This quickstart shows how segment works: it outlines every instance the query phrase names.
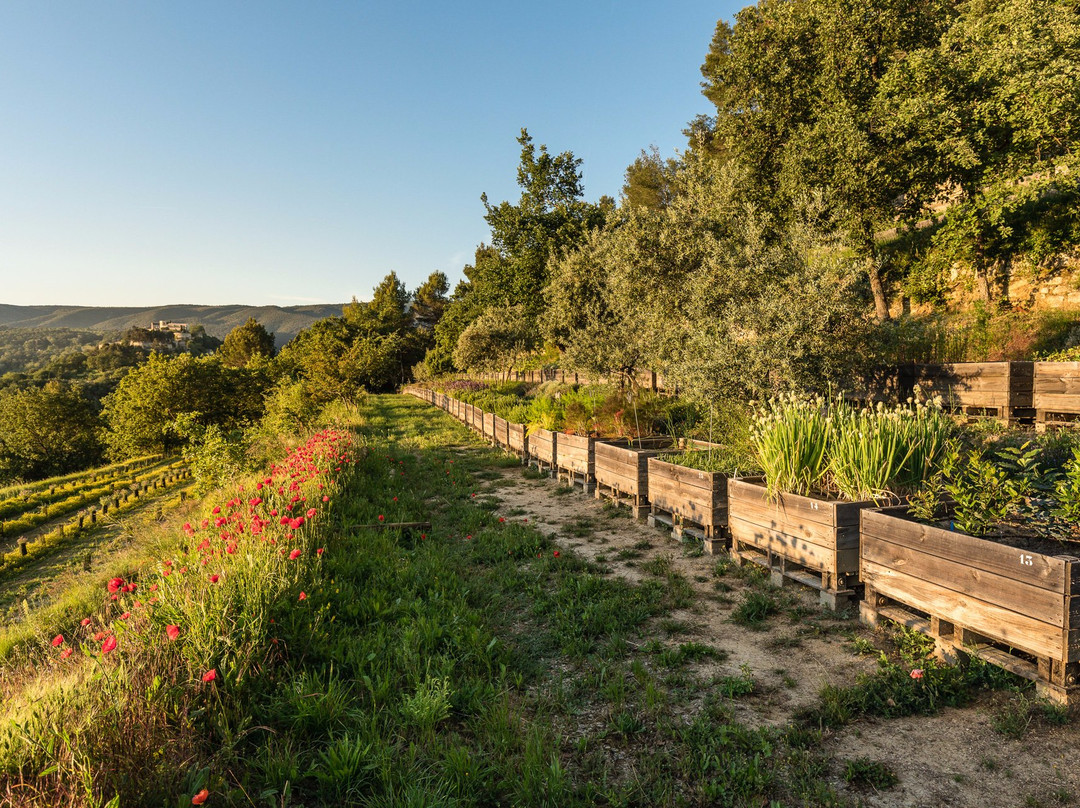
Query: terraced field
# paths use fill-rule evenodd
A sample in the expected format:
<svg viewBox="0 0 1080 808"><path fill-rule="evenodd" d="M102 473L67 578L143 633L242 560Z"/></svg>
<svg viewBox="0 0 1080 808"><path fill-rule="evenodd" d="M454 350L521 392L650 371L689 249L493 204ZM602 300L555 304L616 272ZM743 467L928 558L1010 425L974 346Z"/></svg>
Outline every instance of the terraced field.
<svg viewBox="0 0 1080 808"><path fill-rule="evenodd" d="M61 477L0 489L0 628L19 622L34 607L48 605L56 581L72 571L91 569L98 560L111 554L132 520L159 520L186 500L193 484L190 473L180 458L159 456L140 458Z"/></svg>

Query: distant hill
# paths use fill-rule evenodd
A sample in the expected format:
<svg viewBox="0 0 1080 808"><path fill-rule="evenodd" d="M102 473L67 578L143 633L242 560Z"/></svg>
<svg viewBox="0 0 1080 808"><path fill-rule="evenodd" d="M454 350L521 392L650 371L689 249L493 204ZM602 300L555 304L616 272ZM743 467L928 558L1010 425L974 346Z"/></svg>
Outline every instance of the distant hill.
<svg viewBox="0 0 1080 808"><path fill-rule="evenodd" d="M148 327L150 323L162 320L202 325L212 336L223 338L233 329L253 317L274 334L277 346L281 347L301 330L319 319L340 315L344 304L322 304L283 307L273 306L224 305L220 306L174 305L146 307L21 306L0 304L0 326L64 328L98 331L123 331L133 326Z"/></svg>

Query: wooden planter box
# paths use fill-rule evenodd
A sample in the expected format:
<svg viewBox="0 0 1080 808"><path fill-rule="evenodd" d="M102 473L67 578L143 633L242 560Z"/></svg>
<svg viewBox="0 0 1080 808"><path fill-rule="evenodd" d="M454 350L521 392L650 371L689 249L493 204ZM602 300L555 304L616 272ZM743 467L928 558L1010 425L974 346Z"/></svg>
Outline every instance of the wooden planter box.
<svg viewBox="0 0 1080 808"><path fill-rule="evenodd" d="M483 421L484 411L476 405L467 405L469 408L469 419L468 423L471 428L478 433L482 434L483 428Z"/></svg>
<svg viewBox="0 0 1080 808"><path fill-rule="evenodd" d="M529 440L527 434L527 427L523 424L508 422L507 427L508 448L521 456L523 460L527 460Z"/></svg>
<svg viewBox="0 0 1080 808"><path fill-rule="evenodd" d="M862 511L861 578L867 587L860 617L871 625L885 617L934 636L940 656L954 659L957 651L971 653L1036 682L1038 693L1061 703L1076 704L1080 695L1080 557L1035 553L907 519L905 508Z"/></svg>
<svg viewBox="0 0 1080 808"><path fill-rule="evenodd" d="M568 485L580 484L586 493L593 493L595 482L595 447L597 439L589 436L560 433L558 437L558 451L556 460L557 474L560 480L565 478Z"/></svg>
<svg viewBox="0 0 1080 808"><path fill-rule="evenodd" d="M946 406L970 415L990 415L1006 421L1034 418L1033 389L1034 362L1012 362L962 363L934 365L919 364L901 367L901 383L903 398L911 395L914 385L918 384L925 395L932 397L940 394Z"/></svg>
<svg viewBox="0 0 1080 808"><path fill-rule="evenodd" d="M493 412L483 412L481 416L481 433L485 439L494 443L495 435L494 421L495 417Z"/></svg>
<svg viewBox="0 0 1080 808"><path fill-rule="evenodd" d="M1034 366L1033 395L1033 406L1036 411L1036 427L1042 429L1051 424L1075 424L1080 421L1080 362L1036 362Z"/></svg>
<svg viewBox="0 0 1080 808"><path fill-rule="evenodd" d="M737 563L750 560L768 567L776 584L791 580L811 586L820 591L821 602L830 608L842 608L856 595L855 588L859 583L859 514L863 509L879 507L874 501L852 502L820 499L787 493L779 494L777 501L770 501L761 479L733 479L728 479L728 519L732 540L731 554Z"/></svg>
<svg viewBox="0 0 1080 808"><path fill-rule="evenodd" d="M493 416L493 440L496 445L505 449L509 449L508 428L508 422L503 418L497 416Z"/></svg>
<svg viewBox="0 0 1080 808"><path fill-rule="evenodd" d="M539 469L548 471L555 475L560 439L559 433L540 428L529 433L527 438L529 459L531 463L535 462Z"/></svg>
<svg viewBox="0 0 1080 808"><path fill-rule="evenodd" d="M648 473L648 495L651 511L649 521L651 525L661 524L670 526L675 537L680 538L684 535L697 535L702 539L706 552L713 553L728 525L728 474L703 471L649 457L647 461Z"/></svg>
<svg viewBox="0 0 1080 808"><path fill-rule="evenodd" d="M648 437L634 440L624 439L597 440L594 447L594 471L596 484L595 495L597 499L608 498L620 504L628 504L635 518L643 518L649 514L648 459L672 446L671 439L664 437Z"/></svg>

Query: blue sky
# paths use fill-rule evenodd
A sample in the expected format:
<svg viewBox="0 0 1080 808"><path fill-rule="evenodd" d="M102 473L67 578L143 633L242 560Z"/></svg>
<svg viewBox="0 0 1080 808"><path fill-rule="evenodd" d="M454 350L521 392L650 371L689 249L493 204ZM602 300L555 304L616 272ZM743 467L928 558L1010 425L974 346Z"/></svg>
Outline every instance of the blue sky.
<svg viewBox="0 0 1080 808"><path fill-rule="evenodd" d="M521 126L553 152L569 150L582 159L587 198L619 194L626 165L652 143L667 157L685 145L682 129L696 114L709 112L698 73L718 18L730 18L743 2L552 2L537 4L486 2L246 2L7 2L0 11L0 304L141 305L173 303L288 305L361 299L392 269L413 289L437 268L456 282L478 243L489 239L480 193L495 201L518 199L515 181Z"/></svg>

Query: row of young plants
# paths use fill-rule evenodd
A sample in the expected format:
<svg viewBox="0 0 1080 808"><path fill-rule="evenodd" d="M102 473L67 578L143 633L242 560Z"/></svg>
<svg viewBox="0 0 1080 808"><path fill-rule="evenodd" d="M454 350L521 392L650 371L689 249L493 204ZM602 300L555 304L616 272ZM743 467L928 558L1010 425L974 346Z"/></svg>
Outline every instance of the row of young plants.
<svg viewBox="0 0 1080 808"><path fill-rule="evenodd" d="M227 501L199 503L203 513L183 525L157 552L157 561L148 567L115 570L103 586L99 607L56 628L54 636L6 661L3 680L7 683L0 730L0 793L14 804L198 804L207 797L208 770L190 763L212 759L216 745L233 745L250 730L250 714L237 708L256 680L283 658L278 626L294 627L312 585L319 579L323 554L318 526L326 521L333 498L348 480L354 459L349 435L329 430L319 433L260 478L235 488Z"/></svg>
<svg viewBox="0 0 1080 808"><path fill-rule="evenodd" d="M58 552L84 535L92 533L105 524L107 519L103 509L100 517L95 510L93 518L85 513L69 515L46 532L32 535L30 540L16 545L15 549L0 554L0 581L9 578L28 565L36 564ZM111 499L108 515L113 518L146 506L150 503L175 493L179 489L190 489L189 475L176 463L171 468L174 473L170 477L162 479L158 474L158 484L151 488L142 490L142 495Z"/></svg>
<svg viewBox="0 0 1080 808"><path fill-rule="evenodd" d="M130 476L135 472L160 466L167 461L155 455L95 468L74 474L50 478L25 485L10 486L0 490L0 519L4 519L24 512L33 508L52 503L70 496L71 492L98 483L103 484Z"/></svg>
<svg viewBox="0 0 1080 808"><path fill-rule="evenodd" d="M110 500L125 490L131 490L157 480L167 471L179 469L183 466L182 462L164 460L133 475L129 474L114 476L88 487L81 487L68 492L64 497L55 501L34 506L28 505L18 512L15 519L0 519L0 537L14 537L63 516L103 501Z"/></svg>

